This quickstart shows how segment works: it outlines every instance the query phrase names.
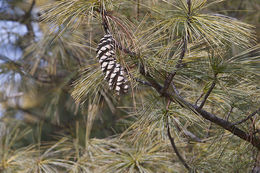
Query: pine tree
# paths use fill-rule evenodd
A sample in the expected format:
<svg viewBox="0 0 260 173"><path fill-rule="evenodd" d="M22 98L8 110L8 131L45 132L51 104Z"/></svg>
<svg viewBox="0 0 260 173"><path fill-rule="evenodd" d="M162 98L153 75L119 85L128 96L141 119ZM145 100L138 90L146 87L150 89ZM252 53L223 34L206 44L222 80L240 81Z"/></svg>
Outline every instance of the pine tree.
<svg viewBox="0 0 260 173"><path fill-rule="evenodd" d="M259 172L260 126L259 112L260 92L259 84L260 66L259 29L247 23L258 25L260 3L256 0L238 1L176 0L154 1L146 0L95 0L87 1L83 0L41 1L13 0L4 2L0 11L0 22L4 22L6 32L0 27L2 46L11 45L22 52L20 57L14 58L8 53L0 52L1 85L2 89L0 93L2 107L0 121L0 172L43 172L47 173L58 172L167 172ZM18 27L21 32L24 27L25 33L20 33L8 28L8 21Z"/></svg>

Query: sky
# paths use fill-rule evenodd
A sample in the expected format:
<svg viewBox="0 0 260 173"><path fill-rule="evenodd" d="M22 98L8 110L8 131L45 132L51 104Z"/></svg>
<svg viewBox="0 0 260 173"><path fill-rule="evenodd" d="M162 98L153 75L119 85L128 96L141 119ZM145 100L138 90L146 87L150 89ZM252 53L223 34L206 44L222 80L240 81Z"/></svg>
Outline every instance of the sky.
<svg viewBox="0 0 260 173"><path fill-rule="evenodd" d="M0 53L13 60L16 60L22 57L22 50L17 46L15 46L15 42L19 39L19 36L24 36L27 32L28 31L25 25L18 22L10 21L0 21ZM21 9L17 8L11 9L5 1L6 0L0 0L0 12L4 12L6 13L19 15L23 15L24 13ZM38 23L33 22L32 24L34 32L36 37L36 42L42 35ZM34 9L36 10L33 10L33 13L37 14L38 9Z"/></svg>
<svg viewBox="0 0 260 173"><path fill-rule="evenodd" d="M19 60L23 55L22 49L19 46L15 45L15 44L20 37L25 35L28 31L25 25L18 22L12 21L0 21L0 55L7 57L12 60ZM15 95L20 92L12 86L9 86L13 84L10 84L8 87L9 76L5 74L6 75L0 75L0 90L4 91L5 94L10 96ZM6 13L20 15L22 16L24 13L21 9L17 8L11 9L9 5L4 1L6 0L0 0L0 13ZM35 32L35 41L39 40L42 36L42 32L40 30L38 23L33 22L32 24L34 32ZM2 116L3 110L0 103L0 117ZM14 76L16 80L20 80L20 76L18 74ZM37 13L38 9L34 9L32 13ZM0 59L0 63L3 63L4 61Z"/></svg>

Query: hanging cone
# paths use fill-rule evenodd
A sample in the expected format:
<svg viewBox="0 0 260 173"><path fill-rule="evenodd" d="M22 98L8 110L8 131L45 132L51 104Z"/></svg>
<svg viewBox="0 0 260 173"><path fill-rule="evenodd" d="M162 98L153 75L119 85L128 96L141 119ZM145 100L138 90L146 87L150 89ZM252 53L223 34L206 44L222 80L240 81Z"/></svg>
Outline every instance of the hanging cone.
<svg viewBox="0 0 260 173"><path fill-rule="evenodd" d="M127 79L125 70L116 60L115 49L116 45L114 40L111 34L106 34L100 41L97 48L97 57L101 66L101 69L105 75L105 80L108 81L110 89L112 90L116 90L117 94L120 95L121 93L125 93L128 91L129 85L127 84L128 80Z"/></svg>

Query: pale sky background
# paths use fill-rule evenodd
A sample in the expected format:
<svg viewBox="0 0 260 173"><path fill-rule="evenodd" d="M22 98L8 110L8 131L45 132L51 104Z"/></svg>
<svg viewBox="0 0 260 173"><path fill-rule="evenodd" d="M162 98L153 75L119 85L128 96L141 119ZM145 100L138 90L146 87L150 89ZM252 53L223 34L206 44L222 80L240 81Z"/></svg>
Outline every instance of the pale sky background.
<svg viewBox="0 0 260 173"><path fill-rule="evenodd" d="M0 21L0 55L3 55L13 60L17 60L21 58L23 54L22 49L18 47L20 46L15 45L15 43L19 37L19 36L23 36L27 33L27 29L25 25L18 23L20 22L8 21ZM8 80L8 75L0 75L0 90L4 91L5 94L10 96L15 95L19 92L18 91L12 87L5 85ZM19 15L23 15L24 13L21 9L17 8L13 9L10 8L6 2L5 4L5 0L0 0L0 12L2 13L6 13ZM33 29L35 33L35 39L38 40L42 37L42 34L39 27L38 23L32 23ZM15 80L20 80L20 76L19 75L15 75ZM2 116L3 112L3 111L0 104L0 116ZM38 10L34 8L33 12L36 16L36 14ZM0 64L4 61L0 60Z"/></svg>

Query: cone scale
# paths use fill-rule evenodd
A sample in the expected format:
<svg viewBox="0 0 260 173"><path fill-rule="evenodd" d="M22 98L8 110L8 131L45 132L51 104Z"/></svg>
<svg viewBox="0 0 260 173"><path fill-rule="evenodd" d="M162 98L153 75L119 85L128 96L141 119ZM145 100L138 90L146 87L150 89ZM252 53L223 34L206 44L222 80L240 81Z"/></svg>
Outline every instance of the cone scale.
<svg viewBox="0 0 260 173"><path fill-rule="evenodd" d="M101 66L102 71L105 75L104 79L107 81L111 90L115 90L117 93L119 95L123 93L127 93L129 86L127 83L128 81L126 75L125 68L120 65L116 60L115 47L116 49L116 43L111 34L106 34L101 39L98 45L97 50L97 57Z"/></svg>

